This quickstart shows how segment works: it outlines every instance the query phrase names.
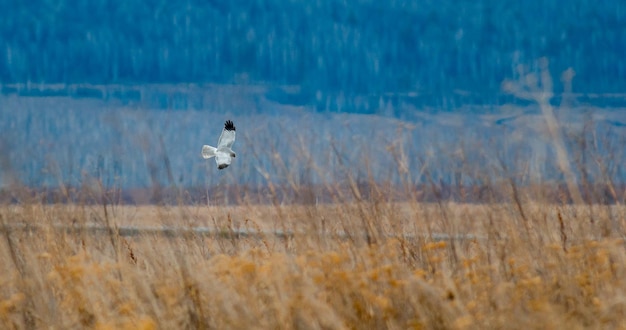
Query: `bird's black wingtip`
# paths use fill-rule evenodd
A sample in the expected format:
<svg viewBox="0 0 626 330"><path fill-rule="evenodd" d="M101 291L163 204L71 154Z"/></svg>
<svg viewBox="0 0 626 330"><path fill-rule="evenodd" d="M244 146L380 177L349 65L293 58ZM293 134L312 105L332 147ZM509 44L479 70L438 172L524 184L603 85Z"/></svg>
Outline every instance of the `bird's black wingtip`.
<svg viewBox="0 0 626 330"><path fill-rule="evenodd" d="M227 120L225 123L225 128L226 130L230 130L235 131L236 129L233 122L231 120Z"/></svg>

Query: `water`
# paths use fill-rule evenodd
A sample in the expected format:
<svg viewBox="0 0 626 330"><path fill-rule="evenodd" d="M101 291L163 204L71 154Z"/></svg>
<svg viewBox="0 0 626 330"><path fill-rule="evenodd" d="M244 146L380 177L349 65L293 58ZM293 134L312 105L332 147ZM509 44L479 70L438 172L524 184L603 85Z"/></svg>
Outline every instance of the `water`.
<svg viewBox="0 0 626 330"><path fill-rule="evenodd" d="M155 184L188 187L214 186L222 183L264 185L270 180L283 183L295 180L302 183L334 182L345 179L347 171L357 179L366 180L371 175L378 180L402 181L405 169L412 173L414 183L426 182L424 167L437 182L478 184L479 173L499 168L504 164L523 182L534 180L560 180L560 172L554 160L553 144L546 128L544 118L536 105L468 107L449 112L435 112L417 108L411 103L384 103L380 114L373 115L341 112L316 112L313 107L280 103L267 98L268 91L276 87L258 86L216 85L186 89L180 86L130 86L143 92L140 97L123 97L93 98L65 96L34 96L4 95L0 97L0 124L3 168L2 181L4 185L14 179L29 186L57 186L62 183L80 187L88 178L100 179L105 186L149 187ZM579 105L555 111L564 133L573 142L580 135L590 140L595 135L597 149L587 151L608 159L615 165L626 162L623 148L626 131L626 112L618 108L600 108ZM218 172L213 161L205 161L201 155L202 145L214 143L219 137L224 121L230 119L237 124L237 139L233 147L238 152L230 167ZM580 149L578 144L570 144L572 163ZM623 181L624 172L618 167L612 175ZM201 110L193 107L195 98L203 101ZM403 113L404 120L384 113ZM164 108L153 101L163 99Z"/></svg>

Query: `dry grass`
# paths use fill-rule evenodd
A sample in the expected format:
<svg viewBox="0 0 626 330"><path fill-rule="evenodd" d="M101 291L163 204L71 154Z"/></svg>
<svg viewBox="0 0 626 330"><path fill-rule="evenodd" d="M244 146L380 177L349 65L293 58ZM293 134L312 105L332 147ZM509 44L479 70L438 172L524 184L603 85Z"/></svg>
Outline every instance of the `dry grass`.
<svg viewBox="0 0 626 330"><path fill-rule="evenodd" d="M50 224L81 224L104 221L103 207L68 205L11 205L0 208L1 221L6 225L0 247L0 317L7 328L109 328L113 329L246 328L624 328L626 324L625 242L618 234L604 235L603 221L623 229L626 208L618 206L580 207L524 203L524 219L517 206L506 204L482 205L360 202L362 203L309 206L174 207L109 207L107 214L113 230L109 235L54 230ZM271 235L233 239L200 236L166 237L145 234L127 239L114 232L115 225L142 225L193 226L210 225L226 228L287 229L298 234L285 240ZM426 236L405 237L409 234L441 232L481 234L481 238L435 241ZM36 224L49 229L41 231L8 230L15 223ZM349 233L343 237L330 234L339 232Z"/></svg>

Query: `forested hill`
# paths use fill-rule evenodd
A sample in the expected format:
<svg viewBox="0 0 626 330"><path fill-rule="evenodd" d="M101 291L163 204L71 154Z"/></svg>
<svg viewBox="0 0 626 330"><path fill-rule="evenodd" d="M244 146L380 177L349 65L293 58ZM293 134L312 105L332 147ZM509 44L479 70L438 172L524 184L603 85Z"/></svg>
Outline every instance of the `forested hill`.
<svg viewBox="0 0 626 330"><path fill-rule="evenodd" d="M622 92L626 86L626 5L619 1L566 1L546 0L510 1L491 0L395 1L345 1L323 0L312 1L254 0L250 1L162 0L114 1L110 0L0 1L3 17L0 21L0 83L107 83L245 82L300 85L313 92L341 91L348 94L398 92L419 90L444 93L456 89L481 93L497 91L503 79L514 76L516 63L531 64L539 57L548 57L555 77L570 66L576 71L575 90L581 92Z"/></svg>

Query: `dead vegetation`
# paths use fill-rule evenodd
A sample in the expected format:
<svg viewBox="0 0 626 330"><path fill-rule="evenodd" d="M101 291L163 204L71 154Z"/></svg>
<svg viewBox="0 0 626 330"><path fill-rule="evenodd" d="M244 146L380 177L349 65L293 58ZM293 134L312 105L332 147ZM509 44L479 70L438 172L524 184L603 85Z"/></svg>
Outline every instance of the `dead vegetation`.
<svg viewBox="0 0 626 330"><path fill-rule="evenodd" d="M4 227L1 241L0 318L10 328L205 328L567 328L617 328L625 326L625 244L621 236L626 207L598 205L592 207L533 203L480 205L405 203L401 204L369 202L339 205L221 207L111 207L105 216L103 208L73 205L6 205L0 211ZM295 235L285 238L268 234L250 237L198 235L167 237L151 234L123 238L115 229L125 225L171 225L177 222L179 227L209 225L234 233L243 228L262 230L277 228L292 231ZM69 226L101 221L109 216L110 232L96 235L86 231L67 232L51 226L60 222ZM48 228L36 231L10 229L18 222ZM442 232L459 235L439 241L432 234ZM606 236L603 223L621 228ZM189 224L179 223L187 217Z"/></svg>

